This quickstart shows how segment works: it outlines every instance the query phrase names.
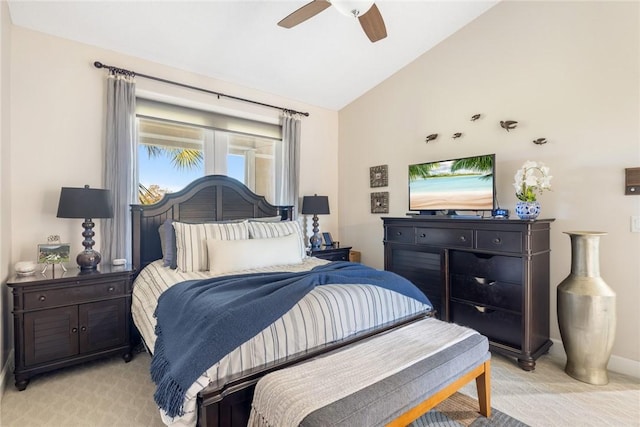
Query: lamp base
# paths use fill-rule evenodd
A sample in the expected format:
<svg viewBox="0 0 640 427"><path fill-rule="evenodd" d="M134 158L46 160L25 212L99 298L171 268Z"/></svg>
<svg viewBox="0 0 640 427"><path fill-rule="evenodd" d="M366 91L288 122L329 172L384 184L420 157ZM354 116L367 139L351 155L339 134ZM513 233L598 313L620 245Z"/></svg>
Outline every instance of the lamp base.
<svg viewBox="0 0 640 427"><path fill-rule="evenodd" d="M310 245L312 250L316 250L320 249L322 241L321 236L320 238L319 231L318 217L315 213L312 218L313 234L310 238Z"/></svg>
<svg viewBox="0 0 640 427"><path fill-rule="evenodd" d="M312 250L316 250L320 249L322 240L318 233L316 231L310 238L310 245Z"/></svg>
<svg viewBox="0 0 640 427"><path fill-rule="evenodd" d="M96 269L101 260L101 256L100 253L92 249L86 249L77 255L76 261L79 266L81 270L92 270Z"/></svg>

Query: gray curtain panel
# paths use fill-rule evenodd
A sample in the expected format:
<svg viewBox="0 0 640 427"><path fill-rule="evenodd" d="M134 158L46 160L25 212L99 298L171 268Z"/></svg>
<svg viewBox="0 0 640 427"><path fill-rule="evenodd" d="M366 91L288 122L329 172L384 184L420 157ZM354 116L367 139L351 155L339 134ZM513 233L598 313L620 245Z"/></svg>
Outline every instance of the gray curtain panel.
<svg viewBox="0 0 640 427"><path fill-rule="evenodd" d="M131 235L130 204L136 203L137 190L135 120L136 101L135 96L135 81L133 76L112 72L107 79L107 102L105 152L104 187L112 191L114 215L111 219L101 220L101 251L104 261L109 263L116 258L124 258L131 264Z"/></svg>
<svg viewBox="0 0 640 427"><path fill-rule="evenodd" d="M282 181L280 187L280 194L277 198L277 204L294 206L293 212L294 218L298 211L299 187L300 151L301 121L290 114L284 114L282 117L282 129L283 137L282 142L283 146L282 177Z"/></svg>

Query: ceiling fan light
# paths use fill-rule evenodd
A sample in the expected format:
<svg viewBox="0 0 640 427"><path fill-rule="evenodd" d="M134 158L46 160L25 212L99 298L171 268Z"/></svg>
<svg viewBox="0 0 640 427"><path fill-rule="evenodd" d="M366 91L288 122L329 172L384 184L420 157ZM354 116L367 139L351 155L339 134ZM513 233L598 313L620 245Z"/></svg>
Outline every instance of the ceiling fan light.
<svg viewBox="0 0 640 427"><path fill-rule="evenodd" d="M375 1L357 0L330 0L331 4L343 15L352 17L356 18L363 15L371 8Z"/></svg>

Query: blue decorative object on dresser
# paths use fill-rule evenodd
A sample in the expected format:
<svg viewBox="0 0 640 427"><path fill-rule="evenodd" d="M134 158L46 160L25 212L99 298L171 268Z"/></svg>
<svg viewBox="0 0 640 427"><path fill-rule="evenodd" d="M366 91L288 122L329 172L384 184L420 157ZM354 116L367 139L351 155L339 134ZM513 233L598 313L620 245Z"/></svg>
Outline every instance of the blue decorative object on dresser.
<svg viewBox="0 0 640 427"><path fill-rule="evenodd" d="M519 218L525 220L531 220L536 219L539 215L541 207L539 201L518 201L516 204L515 211Z"/></svg>

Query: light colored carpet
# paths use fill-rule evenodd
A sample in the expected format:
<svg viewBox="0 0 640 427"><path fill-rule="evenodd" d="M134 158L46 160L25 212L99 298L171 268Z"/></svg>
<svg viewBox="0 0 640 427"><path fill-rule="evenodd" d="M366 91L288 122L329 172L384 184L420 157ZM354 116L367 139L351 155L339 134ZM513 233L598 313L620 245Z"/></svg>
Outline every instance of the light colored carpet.
<svg viewBox="0 0 640 427"><path fill-rule="evenodd" d="M496 427L529 427L529 426L501 412L494 408L491 409L491 415L489 419L478 413L479 405L477 400L467 395L457 392L438 405L434 409L423 415L412 423L409 427L483 427L487 426Z"/></svg>
<svg viewBox="0 0 640 427"><path fill-rule="evenodd" d="M131 363L125 364L119 356L34 377L25 391L19 392L11 385L4 391L0 416L0 425L4 427L38 427L42 426L65 427L159 427L163 425L153 402L152 396L154 388L148 373L150 358L146 353L136 354ZM521 371L513 360L495 354L492 363L492 407L533 427L613 426L620 427L640 427L640 380L615 373L610 373L610 383L605 386L592 386L573 379L564 373L562 362L547 356L540 357L535 372ZM470 383L461 392L475 397L475 383Z"/></svg>
<svg viewBox="0 0 640 427"><path fill-rule="evenodd" d="M640 379L612 372L609 373L610 384L602 386L590 385L574 379L564 372L564 361L548 355L542 356L537 362L535 370L530 372L521 370L513 360L495 354L492 358L491 388L492 392L491 406L533 427L602 427L606 426L625 427L640 427ZM460 391L476 398L475 385L468 384Z"/></svg>

